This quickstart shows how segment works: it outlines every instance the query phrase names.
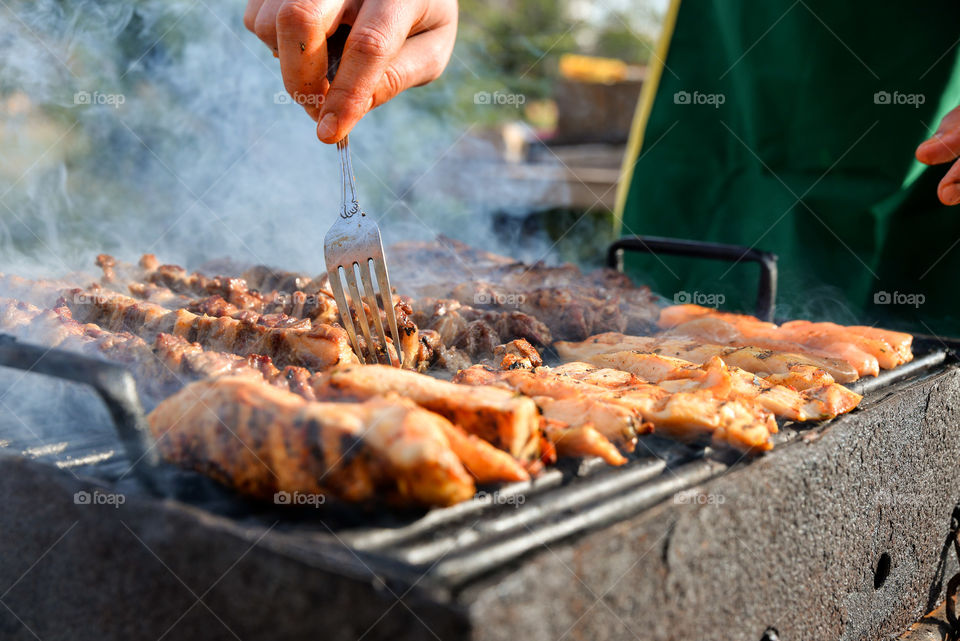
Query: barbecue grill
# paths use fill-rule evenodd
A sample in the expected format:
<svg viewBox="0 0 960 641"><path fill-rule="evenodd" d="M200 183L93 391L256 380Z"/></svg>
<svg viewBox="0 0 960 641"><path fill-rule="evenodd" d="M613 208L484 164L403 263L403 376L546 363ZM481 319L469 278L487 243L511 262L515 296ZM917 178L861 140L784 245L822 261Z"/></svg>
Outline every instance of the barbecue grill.
<svg viewBox="0 0 960 641"><path fill-rule="evenodd" d="M200 475L158 462L145 434L143 414L131 375L119 365L4 339L0 343L0 364L19 369L40 391L54 385L51 375L92 389L86 400L102 402L114 427L99 423L42 438L0 440L0 496L6 517L0 540L0 630L4 639L125 639L132 638L297 639L461 638L492 639L871 639L893 637L939 601L945 582L958 570L950 554L950 528L960 489L960 372L956 341L917 337L914 361L851 386L865 397L859 410L811 428L782 423L773 451L752 461L735 454L646 436L625 466L614 469L597 460L563 461L531 482L484 488L470 502L428 512L278 506L243 500ZM612 265L622 250L668 251L714 259L753 259L763 265L757 313L772 314L776 279L775 256L738 248L660 239L631 239L610 247Z"/></svg>

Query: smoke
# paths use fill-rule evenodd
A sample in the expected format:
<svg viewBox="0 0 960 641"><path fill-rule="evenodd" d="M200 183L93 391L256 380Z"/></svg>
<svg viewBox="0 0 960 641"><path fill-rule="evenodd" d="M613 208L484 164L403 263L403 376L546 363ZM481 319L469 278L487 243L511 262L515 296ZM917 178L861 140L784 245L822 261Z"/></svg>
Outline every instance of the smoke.
<svg viewBox="0 0 960 641"><path fill-rule="evenodd" d="M5 156L0 163L0 269L50 275L90 268L94 254L108 252L130 261L146 251L193 268L212 258L228 256L240 263L262 263L314 272L323 270L322 241L341 199L336 150L315 140L313 122L284 93L277 60L242 24L243 3L236 0L98 0L40 0L5 3L0 15L0 137ZM497 90L496 76L459 46L457 57L442 82L407 93L366 117L350 136L362 206L380 221L386 242L429 238L440 232L482 247L510 253L491 232L491 212L529 207L551 186L526 183L517 188L484 172L496 152L461 106L479 78ZM524 250L535 259L548 253L547 243Z"/></svg>

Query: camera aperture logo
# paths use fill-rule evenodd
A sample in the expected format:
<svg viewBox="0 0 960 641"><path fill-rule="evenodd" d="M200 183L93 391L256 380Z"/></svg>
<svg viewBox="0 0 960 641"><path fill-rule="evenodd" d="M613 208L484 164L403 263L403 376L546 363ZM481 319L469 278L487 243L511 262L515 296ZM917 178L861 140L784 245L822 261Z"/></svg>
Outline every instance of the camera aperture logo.
<svg viewBox="0 0 960 641"><path fill-rule="evenodd" d="M482 91L474 93L474 104L479 105L510 106L518 109L526 103L526 98L525 94L519 93L512 93L498 90L494 92Z"/></svg>
<svg viewBox="0 0 960 641"><path fill-rule="evenodd" d="M725 496L721 494L705 493L695 490L686 490L677 493L674 497L674 504L681 504L704 505L716 506L723 505L726 501Z"/></svg>
<svg viewBox="0 0 960 641"><path fill-rule="evenodd" d="M307 94L297 91L292 94L285 91L279 91L274 94L273 100L275 104L297 104L303 106L311 106L318 107L322 106L325 100L325 96L321 94Z"/></svg>
<svg viewBox="0 0 960 641"><path fill-rule="evenodd" d="M682 290L674 294L674 303L679 305L682 304L692 304L704 307L710 307L717 308L725 303L725 295L721 293L706 293L697 291L689 292Z"/></svg>
<svg viewBox="0 0 960 641"><path fill-rule="evenodd" d="M325 503L326 499L325 494L315 493L310 493L297 491L291 492L283 491L279 491L274 494L274 503L278 505L307 506L318 508Z"/></svg>
<svg viewBox="0 0 960 641"><path fill-rule="evenodd" d="M79 505L105 505L117 508L125 503L125 495L121 493L106 492L99 490L95 490L91 492L84 490L80 490L74 494L74 504Z"/></svg>
<svg viewBox="0 0 960 641"><path fill-rule="evenodd" d="M97 91L91 92L82 90L75 93L73 100L75 105L100 105L111 106L118 109L121 105L125 104L125 94L119 94L102 93Z"/></svg>
<svg viewBox="0 0 960 641"><path fill-rule="evenodd" d="M918 308L925 303L925 295L918 293L905 293L897 291L889 292L880 290L874 293L873 302L877 305L903 305L912 306Z"/></svg>
<svg viewBox="0 0 960 641"><path fill-rule="evenodd" d="M490 502L495 505L510 505L516 507L520 507L525 503L526 497L521 494L502 494L498 492L489 493L485 491L479 491L475 496L476 499L485 500L489 498Z"/></svg>
<svg viewBox="0 0 960 641"><path fill-rule="evenodd" d="M674 93L674 104L681 105L706 105L718 108L725 103L726 99L725 94L721 93L704 93L697 91L690 92L686 91L679 91Z"/></svg>
<svg viewBox="0 0 960 641"><path fill-rule="evenodd" d="M474 295L474 304L482 306L511 307L518 307L524 304L526 300L526 296L522 294L517 294L486 291L480 291Z"/></svg>
<svg viewBox="0 0 960 641"><path fill-rule="evenodd" d="M879 105L906 105L916 108L925 103L925 94L915 93L917 94L902 93L898 91L889 92L887 91L879 91L874 94L874 104Z"/></svg>

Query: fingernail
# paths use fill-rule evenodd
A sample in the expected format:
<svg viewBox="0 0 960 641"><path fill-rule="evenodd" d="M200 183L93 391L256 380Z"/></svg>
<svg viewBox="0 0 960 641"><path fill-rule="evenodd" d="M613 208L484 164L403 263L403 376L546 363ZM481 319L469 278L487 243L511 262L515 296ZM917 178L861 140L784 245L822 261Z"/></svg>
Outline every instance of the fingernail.
<svg viewBox="0 0 960 641"><path fill-rule="evenodd" d="M960 203L960 184L956 183L951 183L942 187L939 194L942 202L948 205L955 205Z"/></svg>
<svg viewBox="0 0 960 641"><path fill-rule="evenodd" d="M317 131L317 135L319 139L324 141L333 137L337 131L337 116L333 113L326 113L318 123Z"/></svg>

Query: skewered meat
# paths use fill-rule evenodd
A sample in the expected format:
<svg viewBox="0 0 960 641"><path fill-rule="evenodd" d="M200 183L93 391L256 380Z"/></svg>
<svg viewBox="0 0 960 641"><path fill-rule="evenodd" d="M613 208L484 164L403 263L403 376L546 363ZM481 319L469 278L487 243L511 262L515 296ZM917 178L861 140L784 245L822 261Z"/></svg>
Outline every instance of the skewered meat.
<svg viewBox="0 0 960 641"><path fill-rule="evenodd" d="M401 394L427 409L442 415L467 432L495 445L522 461L533 461L539 456L540 420L536 405L532 400L500 389L489 387L468 388L421 374L384 365L356 366L337 368L315 375L312 388L319 399L366 399L391 393Z"/></svg>
<svg viewBox="0 0 960 641"><path fill-rule="evenodd" d="M602 370L583 363L573 363L555 368L542 367L535 370L497 371L477 365L458 373L457 381L474 384L499 384L529 395L539 404L546 418L569 423L574 427L590 425L613 442L623 442L621 430L632 416L634 430L649 431L651 425L657 433L684 441L696 441L705 435L718 445L728 445L744 451L763 451L771 448L770 435L778 430L771 414L762 409L737 400L723 400L706 391L672 393L662 387L644 382L626 372L611 370ZM630 448L629 440L621 447Z"/></svg>
<svg viewBox="0 0 960 641"><path fill-rule="evenodd" d="M151 339L159 332L174 334L202 344L210 349L231 352L244 356L254 354L268 355L279 365L295 365L316 368L325 368L341 363L357 362L345 331L340 328L322 324L311 327L284 327L283 319L266 317L255 323L241 318L199 316L183 309L170 311L158 305L139 301L122 295L107 293L90 295L82 290L73 290L67 304L80 322L94 322L112 331L126 331Z"/></svg>
<svg viewBox="0 0 960 641"><path fill-rule="evenodd" d="M849 382L857 379L857 371L844 361L810 355L781 352L749 346L740 347L719 345L665 336L631 336L610 332L591 337L583 342L557 342L554 346L561 358L568 360L586 360L595 354L625 351L638 351L675 357L698 364L703 364L713 357L719 356L728 364L765 377L770 374L790 375L795 367L797 373L811 371L806 367L821 368L832 377L832 381Z"/></svg>
<svg viewBox="0 0 960 641"><path fill-rule="evenodd" d="M701 366L677 358L632 351L598 354L585 359L591 364L625 371L633 374L643 381L654 383L669 391L708 390L718 398L754 402L776 415L799 421L828 419L851 410L858 405L862 397L838 384L832 383L799 391L769 382L740 368L728 366L718 357L713 357Z"/></svg>
<svg viewBox="0 0 960 641"><path fill-rule="evenodd" d="M448 421L401 398L378 399L356 404L332 403L311 403L294 394L240 377L196 382L161 403L147 418L159 449L167 459L205 473L247 495L268 498L281 491L328 495L349 501L371 501L382 492L397 504L448 505L470 498L476 490L472 479L452 450L445 434Z"/></svg>

